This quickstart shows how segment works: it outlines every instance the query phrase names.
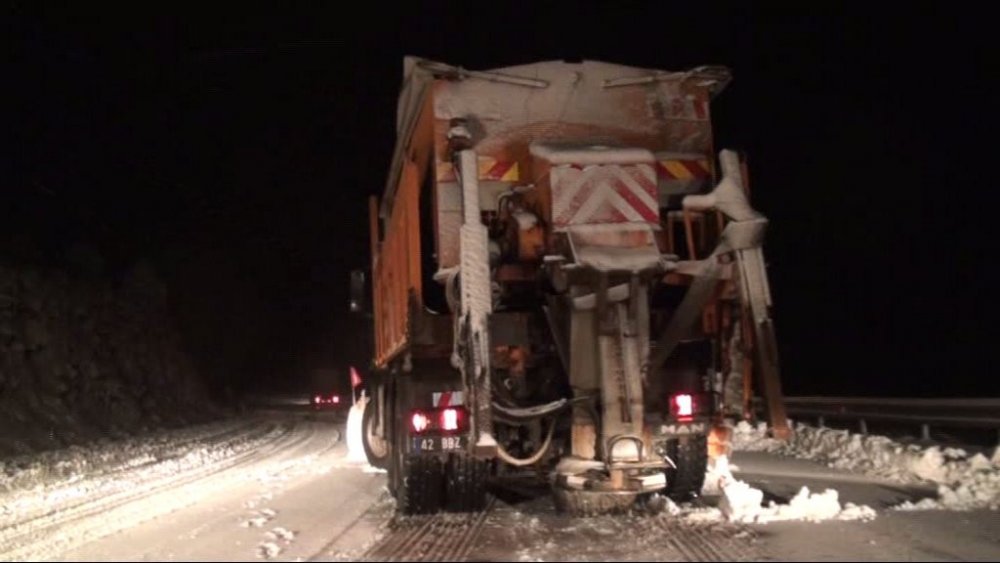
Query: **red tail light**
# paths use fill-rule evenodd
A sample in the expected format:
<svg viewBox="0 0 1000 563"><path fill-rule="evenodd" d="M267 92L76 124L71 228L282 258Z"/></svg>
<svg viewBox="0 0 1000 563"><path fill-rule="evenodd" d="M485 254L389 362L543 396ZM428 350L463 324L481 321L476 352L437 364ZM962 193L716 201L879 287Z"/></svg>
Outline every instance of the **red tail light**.
<svg viewBox="0 0 1000 563"><path fill-rule="evenodd" d="M695 408L693 396L689 394L681 394L671 397L671 410L673 415L680 420L690 420L693 416Z"/></svg>
<svg viewBox="0 0 1000 563"><path fill-rule="evenodd" d="M411 418L411 426L414 432L418 433L422 433L429 427L430 421L428 417L422 413L418 412L414 412Z"/></svg>
<svg viewBox="0 0 1000 563"><path fill-rule="evenodd" d="M460 421L460 411L453 408L448 408L441 411L440 418L440 425L443 430L448 431L455 431L459 429Z"/></svg>
<svg viewBox="0 0 1000 563"><path fill-rule="evenodd" d="M339 396L333 396L332 399L334 404L339 404Z"/></svg>
<svg viewBox="0 0 1000 563"><path fill-rule="evenodd" d="M321 403L321 396L318 395L314 397L314 402L317 403Z"/></svg>

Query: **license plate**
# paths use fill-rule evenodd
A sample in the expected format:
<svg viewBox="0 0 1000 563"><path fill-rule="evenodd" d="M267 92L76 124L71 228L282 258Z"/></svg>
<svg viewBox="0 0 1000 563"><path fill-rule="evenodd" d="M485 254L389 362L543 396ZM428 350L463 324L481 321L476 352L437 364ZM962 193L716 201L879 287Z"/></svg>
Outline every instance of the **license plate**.
<svg viewBox="0 0 1000 563"><path fill-rule="evenodd" d="M413 438L413 450L416 452L445 452L463 450L466 445L466 440L464 436L442 436L438 437L417 437Z"/></svg>

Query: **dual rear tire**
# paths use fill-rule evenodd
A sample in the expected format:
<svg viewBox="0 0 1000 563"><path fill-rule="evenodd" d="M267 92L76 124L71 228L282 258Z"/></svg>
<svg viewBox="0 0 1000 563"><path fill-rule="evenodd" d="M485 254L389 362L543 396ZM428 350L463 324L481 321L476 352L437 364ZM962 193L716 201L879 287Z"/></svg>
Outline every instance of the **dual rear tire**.
<svg viewBox="0 0 1000 563"><path fill-rule="evenodd" d="M385 404L395 406L384 419L389 434L384 438L378 437L375 430L379 414L374 398L366 406L362 420L363 447L369 462L373 466L387 470L390 490L397 500L397 508L401 514L426 514L445 510L455 512L475 512L485 508L487 500L487 484L490 473L490 463L473 457L465 453L450 453L445 456L412 454L407 451L405 441L410 437L401 413L405 411L401 404L396 404L396 398L386 395Z"/></svg>
<svg viewBox="0 0 1000 563"><path fill-rule="evenodd" d="M403 514L427 514L443 510L451 512L475 512L485 509L487 498L488 463L464 454L448 454L446 461L436 456L404 454L400 456L395 491L398 511Z"/></svg>

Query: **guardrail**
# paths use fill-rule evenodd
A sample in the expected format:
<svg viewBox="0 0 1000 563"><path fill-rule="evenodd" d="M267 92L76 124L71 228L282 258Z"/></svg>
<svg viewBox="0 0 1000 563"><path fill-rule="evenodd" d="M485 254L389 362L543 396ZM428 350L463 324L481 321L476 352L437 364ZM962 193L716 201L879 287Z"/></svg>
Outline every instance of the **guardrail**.
<svg viewBox="0 0 1000 563"><path fill-rule="evenodd" d="M790 417L815 419L820 427L824 427L827 420L855 420L862 435L868 433L868 421L878 421L920 425L922 440L931 440L931 427L961 428L997 431L997 440L1000 444L1000 398L958 398L934 399L839 397L784 397L786 411ZM764 406L760 398L754 398L755 408L760 412Z"/></svg>

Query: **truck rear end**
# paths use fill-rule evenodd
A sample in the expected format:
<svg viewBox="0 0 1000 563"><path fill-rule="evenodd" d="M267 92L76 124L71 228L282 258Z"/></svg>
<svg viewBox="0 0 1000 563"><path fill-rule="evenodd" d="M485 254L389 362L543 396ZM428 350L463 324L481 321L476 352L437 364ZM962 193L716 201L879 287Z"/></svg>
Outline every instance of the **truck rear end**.
<svg viewBox="0 0 1000 563"><path fill-rule="evenodd" d="M776 428L783 428L776 350L770 319L770 295L760 247L767 220L749 206L745 163L730 150L714 155L709 101L730 81L726 69L706 67L674 74L597 62L542 62L484 73L408 57L398 111L396 148L383 198L371 202L373 306L375 353L363 426L369 460L389 470L390 485L405 512L482 507L488 480L527 472L549 478L559 508L579 513L615 511L658 493L682 499L700 491L709 452L708 435L725 414L748 415L751 375L758 374ZM725 401L723 389L740 390Z"/></svg>

